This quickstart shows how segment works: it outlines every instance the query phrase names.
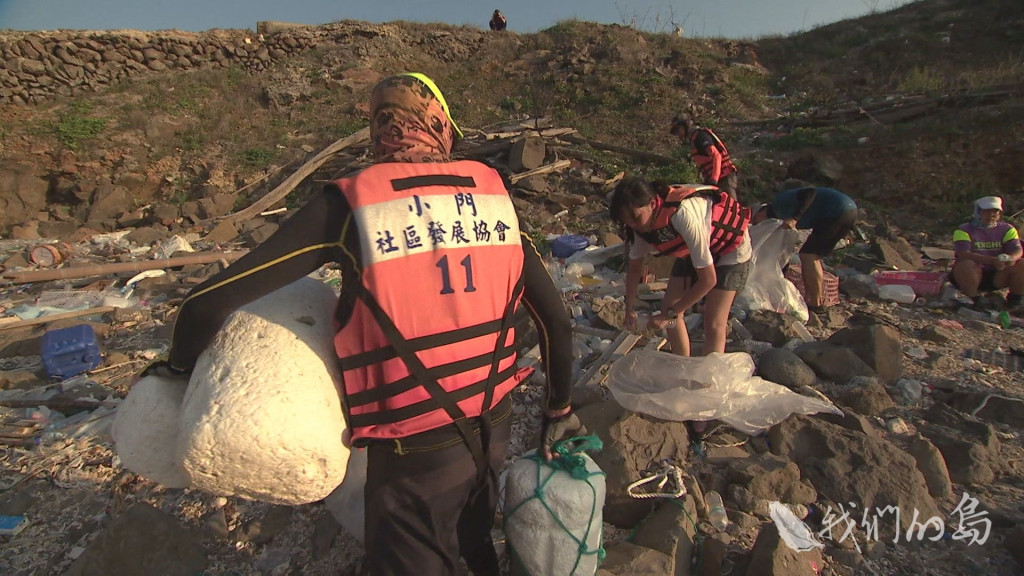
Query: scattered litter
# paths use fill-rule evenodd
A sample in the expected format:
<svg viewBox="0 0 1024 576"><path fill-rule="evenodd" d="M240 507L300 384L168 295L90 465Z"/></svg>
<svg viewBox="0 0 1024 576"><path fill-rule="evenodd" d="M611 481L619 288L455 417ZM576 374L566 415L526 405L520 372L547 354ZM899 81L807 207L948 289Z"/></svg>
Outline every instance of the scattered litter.
<svg viewBox="0 0 1024 576"><path fill-rule="evenodd" d="M1015 349L1010 353L1003 353L992 350L987 350L976 348L966 350L965 355L968 358L974 359L1009 370L1020 372L1024 371L1024 353Z"/></svg>
<svg viewBox="0 0 1024 576"><path fill-rule="evenodd" d="M906 354L911 357L917 359L924 359L928 357L928 354L922 346L918 346L909 346L905 351Z"/></svg>
<svg viewBox="0 0 1024 576"><path fill-rule="evenodd" d="M28 524L28 518L24 516L9 516L5 515L0 517L0 535L9 536L14 536L21 532Z"/></svg>
<svg viewBox="0 0 1024 576"><path fill-rule="evenodd" d="M907 435L910 431L908 426L902 418L893 418L886 421L886 427L889 432L901 435Z"/></svg>

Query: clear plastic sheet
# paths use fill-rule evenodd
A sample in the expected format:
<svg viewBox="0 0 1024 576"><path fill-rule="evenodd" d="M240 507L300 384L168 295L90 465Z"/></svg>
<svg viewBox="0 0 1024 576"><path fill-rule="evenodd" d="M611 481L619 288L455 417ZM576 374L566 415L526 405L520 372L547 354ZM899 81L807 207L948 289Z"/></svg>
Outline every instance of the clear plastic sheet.
<svg viewBox="0 0 1024 576"><path fill-rule="evenodd" d="M614 398L624 407L632 411L671 421L700 421L717 419L746 434L753 435L783 420L793 413L808 414L823 412L843 414L835 405L818 398L811 398L794 392L785 387L752 375L756 366L750 355L742 352L722 354L715 353L702 357L684 357L668 353L643 349L633 351L616 361L609 370L608 385Z"/></svg>

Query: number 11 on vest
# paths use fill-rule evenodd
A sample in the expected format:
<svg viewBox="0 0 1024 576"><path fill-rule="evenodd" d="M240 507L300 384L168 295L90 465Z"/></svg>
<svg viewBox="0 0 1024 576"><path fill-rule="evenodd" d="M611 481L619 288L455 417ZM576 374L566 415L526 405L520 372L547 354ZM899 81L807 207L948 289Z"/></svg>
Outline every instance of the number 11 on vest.
<svg viewBox="0 0 1024 576"><path fill-rule="evenodd" d="M442 281L442 287L441 294L451 294L456 291L452 288L448 259L447 255L441 258L435 265L441 269ZM476 289L473 283L472 266L472 262L471 257L467 255L460 263L465 268L466 286L463 292L474 292Z"/></svg>

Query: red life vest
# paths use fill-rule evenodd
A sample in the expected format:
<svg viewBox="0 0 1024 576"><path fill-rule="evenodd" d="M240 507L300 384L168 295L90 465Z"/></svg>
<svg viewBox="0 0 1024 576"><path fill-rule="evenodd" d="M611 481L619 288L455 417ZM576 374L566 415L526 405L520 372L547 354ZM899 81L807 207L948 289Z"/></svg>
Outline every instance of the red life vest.
<svg viewBox="0 0 1024 576"><path fill-rule="evenodd" d="M732 198L724 191L709 185L674 185L665 193L660 193L657 197L658 203L654 211L652 227L648 232L634 232L653 246L660 256L669 255L679 258L689 257L690 250L681 236L671 223L671 218L678 209L682 200L693 195L704 195L712 202L711 238L709 243L711 253L714 258L737 249L743 240L744 234L751 217L751 211Z"/></svg>
<svg viewBox="0 0 1024 576"><path fill-rule="evenodd" d="M449 163L389 163L373 165L352 177L335 181L351 206L361 248L358 255L359 295L344 326L336 327L335 346L342 372L343 403L352 439L400 438L480 415L494 407L523 377L516 370L512 317L520 301L524 258L518 222L510 197L498 173L478 162L461 161Z"/></svg>
<svg viewBox="0 0 1024 576"><path fill-rule="evenodd" d="M721 156L721 166L719 180L732 173L736 172L736 168L726 147L713 131L707 128L697 128L693 130L691 137L691 156L699 169L703 178L707 179L711 178L714 164L714 158L708 155L703 155L696 145L697 137L701 131L705 132L711 137L714 142L713 147L716 148Z"/></svg>

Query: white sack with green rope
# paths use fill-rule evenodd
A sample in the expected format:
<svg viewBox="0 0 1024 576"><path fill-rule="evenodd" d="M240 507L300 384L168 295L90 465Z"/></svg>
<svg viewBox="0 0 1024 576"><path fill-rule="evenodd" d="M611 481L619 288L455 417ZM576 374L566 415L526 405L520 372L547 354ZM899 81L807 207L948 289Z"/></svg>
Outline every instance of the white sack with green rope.
<svg viewBox="0 0 1024 576"><path fill-rule="evenodd" d="M503 511L504 529L511 558L510 574L536 576L549 575L582 576L595 574L604 552L602 545L602 511L606 495L605 475L588 455L580 451L566 458L570 463L559 468L560 462L546 463L532 451L515 461L507 472ZM588 437L596 441L600 450L600 439Z"/></svg>

